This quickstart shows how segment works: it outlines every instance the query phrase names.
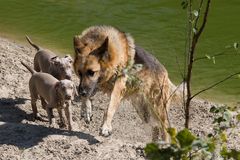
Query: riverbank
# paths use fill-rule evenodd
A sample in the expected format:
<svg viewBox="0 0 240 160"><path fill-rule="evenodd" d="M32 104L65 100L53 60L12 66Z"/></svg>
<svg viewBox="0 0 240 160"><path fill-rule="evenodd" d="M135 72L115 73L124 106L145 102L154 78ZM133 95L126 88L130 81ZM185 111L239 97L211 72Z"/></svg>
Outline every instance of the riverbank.
<svg viewBox="0 0 240 160"><path fill-rule="evenodd" d="M143 124L134 109L128 102L124 102L116 114L113 121L113 134L106 138L99 136L99 131L102 121L103 113L109 103L109 98L101 93L97 93L93 98L93 116L91 124L86 124L80 117L80 108L81 104L77 102L74 103L73 110L74 131L69 132L65 129L55 128L48 128L48 122L38 121L31 121L31 112L32 114L28 85L28 81L31 75L21 64L20 61L24 61L28 64L32 64L35 50L29 46L21 45L5 38L0 38L0 119L0 159L117 159L144 159L143 154L143 148L151 139L151 131L150 127ZM213 104L209 102L197 100L192 104L191 117L192 120L190 125L195 134L202 136L207 134L212 131L212 127L211 123L213 118L209 110ZM172 106L170 112L170 118L172 125L179 129L183 127L184 122L183 109L179 106ZM239 130L239 126L231 132L229 147L240 148L240 141L238 137ZM46 117L46 111L41 109L40 104L38 104L39 113Z"/></svg>

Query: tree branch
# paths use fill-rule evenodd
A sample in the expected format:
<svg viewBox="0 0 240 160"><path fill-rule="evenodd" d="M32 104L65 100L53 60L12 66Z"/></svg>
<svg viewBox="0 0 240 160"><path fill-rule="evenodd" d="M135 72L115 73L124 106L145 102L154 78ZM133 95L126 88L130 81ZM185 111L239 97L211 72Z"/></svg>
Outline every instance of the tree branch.
<svg viewBox="0 0 240 160"><path fill-rule="evenodd" d="M195 22L194 28L198 27L197 26L198 21L200 17L201 10L203 5L203 0L201 0L198 11L198 15Z"/></svg>
<svg viewBox="0 0 240 160"><path fill-rule="evenodd" d="M191 42L189 46L189 52L188 50L189 55L188 58L188 63L186 79L187 94L187 98L185 106L185 128L189 128L189 120L190 118L189 113L190 107L190 103L193 97L192 98L191 87L192 69L193 69L194 59L195 49L198 42L198 40L205 27L207 20L210 4L211 0L207 0L206 8L205 11L202 24L198 32L197 30L197 33L194 33L192 38L193 29L192 18L192 0L189 0L189 15L190 13L189 17L191 22L191 28L189 36L189 40L191 40Z"/></svg>
<svg viewBox="0 0 240 160"><path fill-rule="evenodd" d="M191 98L192 99L203 92L204 92L220 84L221 83L222 83L231 78L239 74L240 74L240 72L236 72L238 73L235 73L231 75L230 75L222 80L221 80L206 88L194 94Z"/></svg>
<svg viewBox="0 0 240 160"><path fill-rule="evenodd" d="M225 50L216 54L210 55L210 57L216 57L226 55L228 54L229 56L229 53L224 53L228 51L227 50ZM195 59L194 58L194 62L199 61L197 60L207 59L209 58L205 56L201 56L203 57L199 57ZM227 49L232 49L233 47L229 48ZM234 54L235 54L235 53L234 52Z"/></svg>
<svg viewBox="0 0 240 160"><path fill-rule="evenodd" d="M196 35L196 41L198 41L198 39L200 36L205 27L206 24L209 11L210 4L211 0L208 0L207 3L206 9L204 14L203 21L203 22L199 30Z"/></svg>

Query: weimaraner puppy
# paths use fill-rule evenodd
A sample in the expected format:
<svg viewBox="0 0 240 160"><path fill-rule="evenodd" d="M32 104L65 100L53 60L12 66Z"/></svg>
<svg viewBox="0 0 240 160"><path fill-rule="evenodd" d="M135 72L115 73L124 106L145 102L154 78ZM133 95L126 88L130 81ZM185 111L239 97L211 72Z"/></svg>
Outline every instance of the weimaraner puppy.
<svg viewBox="0 0 240 160"><path fill-rule="evenodd" d="M72 81L67 79L63 80L59 80L47 73L39 72L37 72L24 63L20 62L32 73L32 76L29 81L29 87L31 98L31 102L33 113L34 118L37 118L38 114L36 103L38 96L45 100L46 100L45 106L47 113L50 127L52 124L52 109L55 108L58 110L59 115L61 124L64 124L64 121L62 113L62 109L64 109L68 124L68 130L72 130L72 121L71 104L71 100L73 100L75 90L74 89L74 85Z"/></svg>
<svg viewBox="0 0 240 160"><path fill-rule="evenodd" d="M71 80L72 76L72 64L73 60L72 60L71 56L67 55L65 57L61 58L57 56L52 52L49 50L43 49L38 46L32 42L28 36L26 36L27 41L37 50L37 53L35 54L34 61L34 70L38 72L43 72L48 73L52 75L59 80L67 79Z"/></svg>

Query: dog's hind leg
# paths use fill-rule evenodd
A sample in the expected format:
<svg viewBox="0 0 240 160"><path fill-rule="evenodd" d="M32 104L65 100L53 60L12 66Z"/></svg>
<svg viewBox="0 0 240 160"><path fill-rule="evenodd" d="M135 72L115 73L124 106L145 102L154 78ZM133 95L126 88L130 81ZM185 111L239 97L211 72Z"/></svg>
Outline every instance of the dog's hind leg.
<svg viewBox="0 0 240 160"><path fill-rule="evenodd" d="M41 105L42 103L42 108L46 110L47 104L47 103L43 97L41 96L40 95Z"/></svg>
<svg viewBox="0 0 240 160"><path fill-rule="evenodd" d="M33 114L33 120L37 119L38 117L38 112L36 104L37 99L36 98L31 96L31 103Z"/></svg>
<svg viewBox="0 0 240 160"><path fill-rule="evenodd" d="M112 131L112 127L111 123L114 115L120 104L120 102L123 97L123 92L125 91L126 87L126 83L127 77L125 76L123 77L121 77L116 80L112 93L111 92L111 97L109 106L107 110L104 115L104 119L100 134L104 136L108 136L110 135Z"/></svg>
<svg viewBox="0 0 240 160"><path fill-rule="evenodd" d="M36 104L37 98L38 100L38 95L35 90L33 86L32 87L30 83L29 87L30 89L31 103L33 114L33 120L37 119L39 116Z"/></svg>

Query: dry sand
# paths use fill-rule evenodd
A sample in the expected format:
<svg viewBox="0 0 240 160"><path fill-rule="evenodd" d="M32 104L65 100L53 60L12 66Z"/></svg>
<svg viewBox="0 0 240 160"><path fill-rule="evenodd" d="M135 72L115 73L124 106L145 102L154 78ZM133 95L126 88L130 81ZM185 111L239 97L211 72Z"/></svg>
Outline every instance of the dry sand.
<svg viewBox="0 0 240 160"><path fill-rule="evenodd" d="M75 130L70 132L63 128L48 128L48 122L38 121L40 120L32 121L31 114L32 113L28 86L28 81L31 75L20 63L20 60L32 65L34 55L36 51L31 47L18 44L4 38L0 38L0 159L45 159L111 159L144 159L143 147L151 140L151 130L149 126L144 125L131 105L126 102L122 103L113 120L113 134L107 138L99 136L99 131L102 121L104 111L108 104L108 97L98 92L93 98L93 116L91 124L87 124L80 118L81 102L74 102L73 109L73 118ZM207 134L212 131L212 115L208 112L212 104L205 101L194 101L191 113L191 126L195 134L202 136ZM179 129L183 127L184 121L182 107L172 106L170 113L170 118L173 126ZM240 141L238 137L239 127L231 132L231 139L229 142L230 147L235 147L239 148ZM46 111L41 109L39 102L38 107L41 115L46 117ZM58 117L56 113L56 121Z"/></svg>

